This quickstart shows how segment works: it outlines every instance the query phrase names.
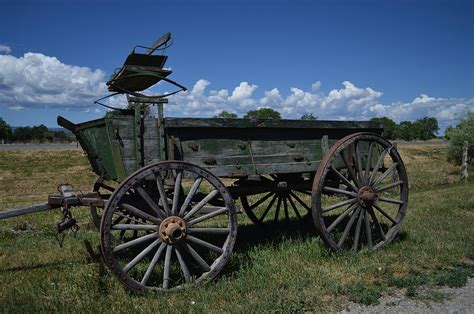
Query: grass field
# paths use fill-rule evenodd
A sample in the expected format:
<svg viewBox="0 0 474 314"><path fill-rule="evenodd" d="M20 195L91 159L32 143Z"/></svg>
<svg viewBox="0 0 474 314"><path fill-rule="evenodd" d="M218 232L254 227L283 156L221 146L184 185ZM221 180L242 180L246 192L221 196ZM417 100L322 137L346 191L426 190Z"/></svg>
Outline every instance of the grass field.
<svg viewBox="0 0 474 314"><path fill-rule="evenodd" d="M90 221L87 208L74 210L82 228L77 235L68 234L63 248L58 248L51 225L60 217L59 212L49 212L0 221L0 303L2 312L64 311L75 312L127 312L140 310L146 312L169 312L330 311L341 309L348 300L366 304L375 303L381 294L395 288L404 288L408 297L417 297L417 287L424 285L431 287L439 285L462 286L470 275L474 274L473 262L474 258L474 179L466 183L459 181L459 168L446 162L446 147L441 145L419 145L400 147L408 171L411 192L408 212L400 236L389 246L377 252L362 251L356 254L331 254L309 226L303 228L293 225L286 229L278 227L266 232L253 225L245 215L239 215L239 233L233 255L217 280L198 288L190 288L174 292L141 296L129 293L107 271L100 260L91 258L82 243L87 239L95 245L99 243L98 234ZM0 210L46 200L45 195L54 192L57 184L70 182L83 191L89 190L95 179L85 156L79 151L0 152ZM433 291L431 298L442 299L443 295Z"/></svg>

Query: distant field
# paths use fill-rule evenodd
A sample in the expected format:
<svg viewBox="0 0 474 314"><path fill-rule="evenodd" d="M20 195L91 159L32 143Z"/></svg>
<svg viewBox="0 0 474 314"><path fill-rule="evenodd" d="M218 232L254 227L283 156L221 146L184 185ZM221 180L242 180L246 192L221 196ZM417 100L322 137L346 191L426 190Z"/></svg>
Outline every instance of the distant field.
<svg viewBox="0 0 474 314"><path fill-rule="evenodd" d="M32 150L37 151L60 150L68 150L81 149L77 143L57 144L37 144L33 143L23 144L18 144L0 144L0 151L27 151Z"/></svg>
<svg viewBox="0 0 474 314"><path fill-rule="evenodd" d="M169 293L138 296L129 293L108 272L100 261L91 259L83 246L83 240L88 240L97 246L99 242L98 235L89 219L87 208L74 210L82 228L76 236L68 234L63 248L58 248L51 225L61 216L55 211L0 221L0 302L3 312L45 311L102 312L240 312L273 311L291 312L339 310L349 300L361 303L376 303L380 294L396 287L406 289L408 295L416 297L416 289L421 285L433 286L440 285L458 286L463 284L467 277L474 274L472 263L474 259L474 192L473 175L467 184L459 181L459 168L446 162L446 145L416 145L400 145L399 149L408 169L411 191L408 212L401 234L395 242L380 251L336 255L329 252L310 227L284 229L277 226L274 230L265 232L254 226L244 214L239 216L239 233L234 253L220 276L205 286ZM55 192L56 186L62 183L73 183L78 190L89 191L95 179L86 158L80 150L27 151L0 151L0 210L45 201L47 194ZM432 298L443 298L438 293Z"/></svg>

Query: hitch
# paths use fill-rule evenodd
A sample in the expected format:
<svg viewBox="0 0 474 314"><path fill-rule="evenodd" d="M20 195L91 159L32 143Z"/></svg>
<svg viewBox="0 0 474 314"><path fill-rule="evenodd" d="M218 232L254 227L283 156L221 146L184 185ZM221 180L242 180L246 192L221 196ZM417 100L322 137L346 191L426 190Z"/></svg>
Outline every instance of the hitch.
<svg viewBox="0 0 474 314"><path fill-rule="evenodd" d="M37 212L45 211L53 209L60 209L63 216L61 221L59 221L54 224L54 228L56 232L56 237L61 248L64 240L65 231L70 230L76 233L79 229L76 219L73 218L70 210L72 207L83 206L89 206L104 207L107 203L100 196L99 192L90 192L83 194L78 194L74 189L72 185L66 184L58 185L58 194L48 196L48 202L25 207L6 210L0 212L0 220L3 219L25 215Z"/></svg>

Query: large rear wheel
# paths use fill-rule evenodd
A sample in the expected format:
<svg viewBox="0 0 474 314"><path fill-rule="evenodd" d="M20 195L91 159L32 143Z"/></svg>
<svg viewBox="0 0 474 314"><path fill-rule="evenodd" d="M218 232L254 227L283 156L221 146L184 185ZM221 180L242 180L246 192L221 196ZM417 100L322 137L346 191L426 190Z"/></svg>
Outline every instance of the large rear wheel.
<svg viewBox="0 0 474 314"><path fill-rule="evenodd" d="M369 133L357 133L345 137L336 142L326 154L318 168L313 184L313 194L312 207L314 224L322 239L328 247L336 251L347 250L359 250L363 248L375 250L391 242L399 231L406 213L408 201L408 179L402 159L392 144L377 134Z"/></svg>

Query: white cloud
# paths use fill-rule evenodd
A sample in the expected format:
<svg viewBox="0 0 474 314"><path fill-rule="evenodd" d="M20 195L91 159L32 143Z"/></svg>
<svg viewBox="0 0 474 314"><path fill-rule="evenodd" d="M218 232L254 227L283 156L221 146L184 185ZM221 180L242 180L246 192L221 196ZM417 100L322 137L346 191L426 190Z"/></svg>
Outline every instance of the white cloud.
<svg viewBox="0 0 474 314"><path fill-rule="evenodd" d="M8 109L16 111L20 111L25 109L25 107L19 106L12 106L8 107Z"/></svg>
<svg viewBox="0 0 474 314"><path fill-rule="evenodd" d="M204 117L212 116L224 110L237 113L241 117L249 110L265 107L270 107L281 112L284 118L298 118L305 113L312 113L321 119L336 120L363 120L378 116L387 116L398 122L404 120L415 120L426 116L437 117L442 128L455 123L470 110L474 110L474 98L435 98L422 93L413 100L384 104L381 100L383 93L370 87L359 87L349 81L344 81L339 89L335 88L326 93L321 90L322 83L318 80L306 89L301 87L291 87L288 91L276 89L263 90L261 96L255 96L258 86L245 81L240 83L232 89L207 90L212 83L204 79L199 79L190 90L170 97L165 109L166 115L177 116ZM102 113L92 102L107 93L105 74L102 70L65 64L56 58L37 53L27 53L20 57L0 54L0 105L13 110L21 110L33 107L58 107L93 113ZM125 96L114 96L102 102L116 108L127 107ZM0 44L0 52L10 53L9 47Z"/></svg>
<svg viewBox="0 0 474 314"><path fill-rule="evenodd" d="M10 47L6 45L0 44L0 54L8 54L12 52L10 51L12 51Z"/></svg>
<svg viewBox="0 0 474 314"><path fill-rule="evenodd" d="M365 120L374 117L387 116L398 122L405 120L414 120L428 116L437 118L442 129L451 124L455 124L459 118L467 114L468 110L474 110L474 99L458 99L436 98L423 94L408 102L397 102L390 104L383 104L380 99L384 93L369 87L361 88L348 81L344 81L341 89L332 89L326 94L321 91L321 82L312 83L311 92L295 87L290 88L288 96L284 96L280 90L276 88L263 92L263 97L252 97L258 86L244 82L240 83L229 96L228 90L212 90L206 94L205 89L211 83L200 79L192 90L197 90L196 86L203 86L196 95L192 93L179 94L170 98L170 102L165 108L167 115L186 116L212 116L223 110L235 112L241 117L249 110L264 107L270 107L282 113L284 118L298 118L305 113L312 113L321 119L336 120Z"/></svg>
<svg viewBox="0 0 474 314"><path fill-rule="evenodd" d="M37 106L64 107L76 109L85 108L93 106L93 100L106 93L106 86L104 80L104 72L99 69L94 71L86 67L82 67L64 64L54 57L50 57L39 53L31 53L29 52L18 58L10 55L0 55L0 104L10 107L32 107Z"/></svg>
<svg viewBox="0 0 474 314"><path fill-rule="evenodd" d="M313 93L314 91L318 91L321 87L321 85L322 85L320 81L318 81L312 84L312 89Z"/></svg>
<svg viewBox="0 0 474 314"><path fill-rule="evenodd" d="M228 99L229 101L234 102L244 102L252 96L253 92L257 89L258 85L251 85L247 82L241 82L233 91L231 96Z"/></svg>

